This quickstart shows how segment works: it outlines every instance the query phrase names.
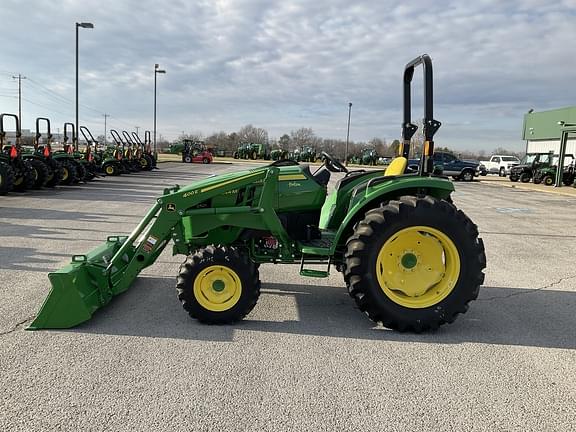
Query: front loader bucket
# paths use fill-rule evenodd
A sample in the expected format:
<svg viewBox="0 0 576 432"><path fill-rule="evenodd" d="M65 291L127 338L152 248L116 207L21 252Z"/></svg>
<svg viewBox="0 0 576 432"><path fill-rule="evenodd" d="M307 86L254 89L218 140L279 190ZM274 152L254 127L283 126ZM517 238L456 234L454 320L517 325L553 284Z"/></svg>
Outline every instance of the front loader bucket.
<svg viewBox="0 0 576 432"><path fill-rule="evenodd" d="M108 264L128 237L109 237L107 241L85 255L76 255L72 257L72 262L63 268L48 275L52 287L49 294L35 319L27 329L34 330L52 328L70 328L90 319L95 311L109 302L115 293L111 286L111 272L107 270ZM123 270L114 268L114 273Z"/></svg>

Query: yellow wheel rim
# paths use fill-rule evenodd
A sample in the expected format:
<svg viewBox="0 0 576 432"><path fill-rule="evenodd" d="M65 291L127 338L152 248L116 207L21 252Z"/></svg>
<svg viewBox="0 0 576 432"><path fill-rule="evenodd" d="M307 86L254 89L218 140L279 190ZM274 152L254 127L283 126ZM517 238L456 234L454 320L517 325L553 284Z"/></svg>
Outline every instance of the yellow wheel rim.
<svg viewBox="0 0 576 432"><path fill-rule="evenodd" d="M201 306L210 311L221 312L231 309L238 301L242 292L242 284L238 274L227 266L213 265L202 270L197 276L194 281L193 288L195 298Z"/></svg>
<svg viewBox="0 0 576 432"><path fill-rule="evenodd" d="M67 180L69 176L69 172L67 168L63 168L63 170L62 181L63 181Z"/></svg>
<svg viewBox="0 0 576 432"><path fill-rule="evenodd" d="M400 230L390 237L383 245L377 257L376 264L376 275L380 287L389 299L402 306L415 309L431 307L444 299L451 293L457 282L460 272L460 259L458 250L451 239L445 234L437 229L425 226L415 226Z"/></svg>
<svg viewBox="0 0 576 432"><path fill-rule="evenodd" d="M139 160L141 167L145 168L147 165L148 164L146 159L142 158L140 159Z"/></svg>
<svg viewBox="0 0 576 432"><path fill-rule="evenodd" d="M106 167L106 174L111 175L114 173L114 168L110 165Z"/></svg>

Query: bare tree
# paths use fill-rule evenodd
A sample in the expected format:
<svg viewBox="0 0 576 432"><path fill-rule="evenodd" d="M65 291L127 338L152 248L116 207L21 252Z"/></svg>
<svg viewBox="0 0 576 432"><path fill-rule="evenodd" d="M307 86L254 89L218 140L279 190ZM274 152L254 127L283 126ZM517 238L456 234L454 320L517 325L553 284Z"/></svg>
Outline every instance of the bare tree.
<svg viewBox="0 0 576 432"><path fill-rule="evenodd" d="M308 146L318 149L322 144L322 140L318 137L315 134L311 128L301 128L295 131L291 131L290 136L291 143L294 148L297 148L303 146Z"/></svg>
<svg viewBox="0 0 576 432"><path fill-rule="evenodd" d="M243 127L239 130L237 134L240 142L245 142L262 144L266 144L268 141L268 133L265 129L261 128L257 128L250 124Z"/></svg>

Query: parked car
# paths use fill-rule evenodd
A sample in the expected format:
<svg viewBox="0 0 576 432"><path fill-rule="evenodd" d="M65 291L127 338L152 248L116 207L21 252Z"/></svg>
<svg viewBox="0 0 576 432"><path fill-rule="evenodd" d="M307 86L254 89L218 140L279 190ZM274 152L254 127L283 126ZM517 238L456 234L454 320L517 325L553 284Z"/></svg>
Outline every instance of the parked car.
<svg viewBox="0 0 576 432"><path fill-rule="evenodd" d="M434 173L452 177L456 180L471 181L475 178L474 177L479 175L479 163L476 161L465 161L460 159L455 155L448 152L439 151L434 153L433 157ZM420 159L410 159L408 165L411 170L417 170L419 165Z"/></svg>
<svg viewBox="0 0 576 432"><path fill-rule="evenodd" d="M485 161L480 161L480 175L497 174L502 177L510 174L511 168L520 164L520 160L516 156L504 155L492 155L489 160Z"/></svg>

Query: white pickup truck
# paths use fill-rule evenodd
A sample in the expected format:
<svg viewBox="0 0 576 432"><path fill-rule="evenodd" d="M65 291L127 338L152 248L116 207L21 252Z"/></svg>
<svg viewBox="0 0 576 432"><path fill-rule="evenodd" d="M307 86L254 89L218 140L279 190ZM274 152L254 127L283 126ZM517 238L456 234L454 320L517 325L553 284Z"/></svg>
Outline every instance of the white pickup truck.
<svg viewBox="0 0 576 432"><path fill-rule="evenodd" d="M480 175L497 174L503 177L509 174L512 167L520 164L520 160L516 156L502 155L492 155L489 160L485 161L480 161L479 171L480 169Z"/></svg>

